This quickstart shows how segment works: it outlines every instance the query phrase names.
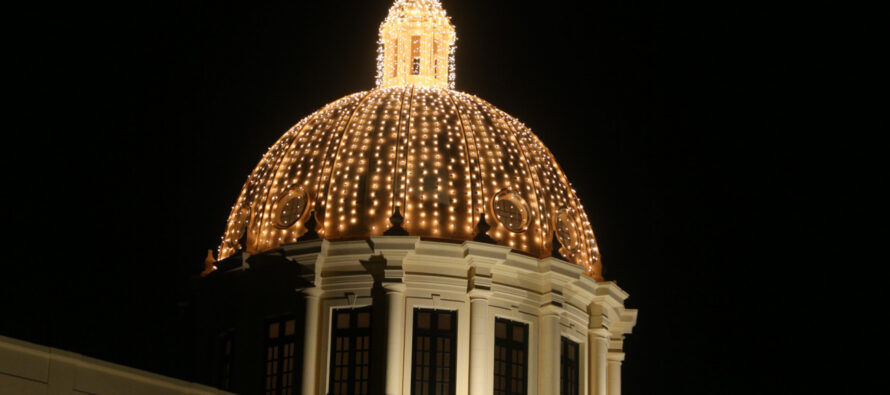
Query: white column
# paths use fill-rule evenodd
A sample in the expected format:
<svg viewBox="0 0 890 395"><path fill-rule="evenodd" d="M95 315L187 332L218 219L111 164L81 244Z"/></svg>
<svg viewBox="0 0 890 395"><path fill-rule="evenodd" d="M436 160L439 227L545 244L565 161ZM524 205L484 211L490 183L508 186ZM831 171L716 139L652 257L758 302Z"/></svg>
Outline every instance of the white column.
<svg viewBox="0 0 890 395"><path fill-rule="evenodd" d="M385 283L383 285L386 290L387 316L387 341L385 394L390 395L396 395L401 394L402 389L403 365L403 355L405 316L405 295L406 285L403 283Z"/></svg>
<svg viewBox="0 0 890 395"><path fill-rule="evenodd" d="M319 288L308 288L301 291L304 293L306 301L305 318L305 330L303 354L302 394L317 394L317 374L319 333L320 311L320 303L322 292Z"/></svg>
<svg viewBox="0 0 890 395"><path fill-rule="evenodd" d="M607 356L608 362L608 395L621 395L621 368L625 355L623 352L609 352Z"/></svg>
<svg viewBox="0 0 890 395"><path fill-rule="evenodd" d="M494 335L491 331L492 324L489 318L489 298L492 292L484 290L474 289L469 292L471 307L470 336L470 364L469 375L470 395L486 395L493 392L488 380L493 373L489 367L489 359L493 359L493 355L489 355L489 341Z"/></svg>
<svg viewBox="0 0 890 395"><path fill-rule="evenodd" d="M539 374L538 387L538 394L558 394L560 381L560 362L561 342L559 326L559 309L551 305L541 309L540 322L539 350L538 367Z"/></svg>
<svg viewBox="0 0 890 395"><path fill-rule="evenodd" d="M588 343L589 345L589 385L590 395L607 395L607 356L609 344L608 333L605 329L589 329Z"/></svg>

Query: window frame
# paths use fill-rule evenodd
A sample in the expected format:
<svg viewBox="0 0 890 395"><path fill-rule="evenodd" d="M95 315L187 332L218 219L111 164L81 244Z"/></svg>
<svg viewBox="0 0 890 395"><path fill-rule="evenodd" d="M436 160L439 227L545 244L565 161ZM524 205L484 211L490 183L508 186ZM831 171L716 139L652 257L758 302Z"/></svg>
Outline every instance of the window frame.
<svg viewBox="0 0 890 395"><path fill-rule="evenodd" d="M367 391L357 394L369 394L371 390L371 380L370 376L371 356L375 350L373 348L373 316L372 306L350 307L335 308L331 310L330 328L329 332L330 350L328 365L328 395L338 394L335 389L335 383L346 381L346 394L356 394L356 381L354 375L356 364L356 339L360 336L367 336L367 347L361 352L368 352L368 363L367 367L368 375L365 381ZM344 380L335 380L337 348L337 337L344 337L348 340L347 359L345 370L348 377ZM341 329L337 328L337 321L338 313L349 312L349 328ZM367 328L358 328L357 322L359 313L369 313L369 322Z"/></svg>
<svg viewBox="0 0 890 395"><path fill-rule="evenodd" d="M525 395L529 393L529 356L531 327L529 323L514 320L507 318L496 317L493 336L495 341L494 353L493 392L496 395ZM524 371L522 377L517 379L513 374L513 370L510 365L518 364L512 357L514 351L522 351L523 356L519 362ZM501 389L497 389L499 373L498 375L498 368L500 363L507 363L505 379L507 388ZM523 342L515 341L511 335L516 327L524 329ZM507 338L500 338L497 334L497 327L498 323L502 323L506 324ZM513 380L521 380L521 387L519 393L509 389ZM510 356L502 362L498 357L499 348L505 348Z"/></svg>
<svg viewBox="0 0 890 395"><path fill-rule="evenodd" d="M580 371L581 349L580 344L565 336L561 336L560 349L560 395L580 395L581 387L581 375ZM568 350L574 347L574 360L571 359Z"/></svg>
<svg viewBox="0 0 890 395"><path fill-rule="evenodd" d="M455 395L456 391L458 340L458 312L455 310L415 307L413 311L413 329L411 339L412 343L411 362L410 394L418 394L416 387L419 366L417 364L416 358L418 351L417 345L419 336L427 336L431 338L429 351L430 359L431 380L427 383L431 385L430 394L437 394L436 384L438 384L437 376L438 368L437 358L438 354L438 339L449 339L451 344L449 363L450 368L447 380L449 388L445 395ZM421 329L418 324L419 313L431 313L430 329ZM447 331L438 329L438 321L440 316L451 315L451 329Z"/></svg>
<svg viewBox="0 0 890 395"><path fill-rule="evenodd" d="M269 395L281 394L285 395L296 394L297 390L295 386L297 381L296 362L296 349L297 325L298 321L295 315L285 315L267 319L264 326L264 353L266 361L262 393ZM278 332L275 338L270 338L272 324L278 324ZM286 327L288 322L294 322L293 334L286 335ZM274 351L275 359L270 358L271 347L280 347ZM273 385L270 389L270 374L274 381ZM289 373L289 382L285 379Z"/></svg>
<svg viewBox="0 0 890 395"><path fill-rule="evenodd" d="M217 382L218 388L225 390L230 390L232 381L233 364L234 360L233 356L234 352L234 329L230 328L221 332L218 336L216 345L217 355Z"/></svg>

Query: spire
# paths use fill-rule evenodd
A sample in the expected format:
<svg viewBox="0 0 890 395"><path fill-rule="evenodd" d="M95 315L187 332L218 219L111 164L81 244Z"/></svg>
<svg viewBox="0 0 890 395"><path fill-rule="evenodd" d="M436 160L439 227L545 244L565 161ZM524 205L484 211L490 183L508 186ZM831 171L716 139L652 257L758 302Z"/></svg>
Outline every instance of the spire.
<svg viewBox="0 0 890 395"><path fill-rule="evenodd" d="M455 30L439 0L396 0L380 28L378 56L377 85L381 87L411 85L454 89L454 54L456 37Z"/></svg>

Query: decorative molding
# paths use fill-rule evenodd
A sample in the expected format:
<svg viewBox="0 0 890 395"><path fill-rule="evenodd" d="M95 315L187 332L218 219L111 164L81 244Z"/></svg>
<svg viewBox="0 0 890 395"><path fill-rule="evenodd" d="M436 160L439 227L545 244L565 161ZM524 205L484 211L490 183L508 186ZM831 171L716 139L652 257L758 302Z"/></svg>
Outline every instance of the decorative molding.
<svg viewBox="0 0 890 395"><path fill-rule="evenodd" d="M304 225L307 231L296 240L301 241L305 241L316 240L320 238L319 234L317 233L316 229L318 222L317 222L315 210L312 210L309 215L308 219Z"/></svg>
<svg viewBox="0 0 890 395"><path fill-rule="evenodd" d="M400 212L400 207L396 205L394 212L389 218L389 220L392 226L382 233L386 236L407 236L410 234L402 226L404 219Z"/></svg>
<svg viewBox="0 0 890 395"><path fill-rule="evenodd" d="M485 214L486 213L482 212L476 225L477 232L473 239L473 241L484 243L493 244L497 244L495 240L490 237L487 233L491 228L491 227L487 222L485 218Z"/></svg>

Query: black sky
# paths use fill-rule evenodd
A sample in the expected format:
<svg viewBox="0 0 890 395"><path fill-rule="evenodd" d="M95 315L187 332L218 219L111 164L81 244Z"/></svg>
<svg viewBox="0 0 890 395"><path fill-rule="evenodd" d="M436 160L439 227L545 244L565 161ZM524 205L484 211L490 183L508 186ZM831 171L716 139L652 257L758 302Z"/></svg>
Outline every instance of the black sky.
<svg viewBox="0 0 890 395"><path fill-rule="evenodd" d="M245 179L265 151L291 124L337 98L374 87L377 29L392 1L290 1L154 1L51 5L46 3L7 13L19 28L9 49L9 85L15 104L6 108L13 122L5 134L3 164L9 175L2 219L13 232L0 282L2 289L0 333L188 380L185 340L174 323L188 277L199 272L207 249L216 248L229 211ZM603 253L607 276L631 294L627 306L640 309L639 323L626 343L625 394L745 394L769 378L748 373L754 360L764 368L781 360L780 355L763 362L761 353L777 340L768 337L771 298L785 286L771 281L784 254L781 240L788 214L780 210L791 189L783 166L786 140L770 121L776 109L762 89L772 81L771 47L763 37L766 21L749 18L743 8L728 4L645 1L525 2L507 0L442 0L458 31L457 89L477 95L526 123L552 151L583 201Z"/></svg>

